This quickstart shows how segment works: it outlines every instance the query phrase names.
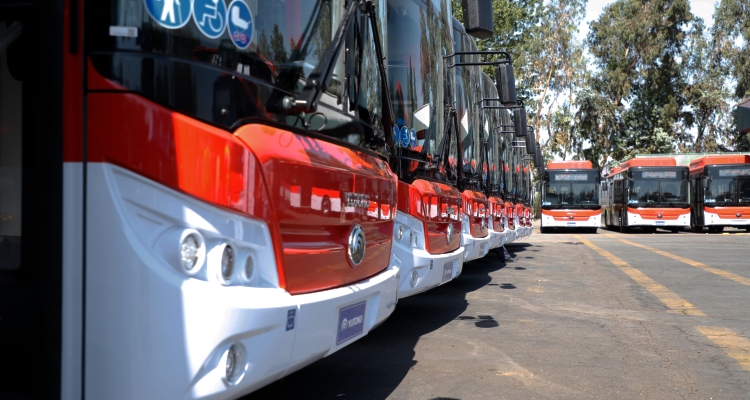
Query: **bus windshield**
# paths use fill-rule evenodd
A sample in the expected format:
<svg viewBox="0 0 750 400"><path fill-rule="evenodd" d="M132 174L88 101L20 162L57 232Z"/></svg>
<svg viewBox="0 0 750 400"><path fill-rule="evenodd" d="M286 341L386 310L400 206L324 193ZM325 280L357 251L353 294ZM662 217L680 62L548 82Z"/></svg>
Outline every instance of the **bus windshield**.
<svg viewBox="0 0 750 400"><path fill-rule="evenodd" d="M746 205L750 204L750 166L736 166L734 167L716 166L706 168L706 173L710 178L707 187L704 192L704 200L706 204L710 204L727 206L736 205Z"/></svg>
<svg viewBox="0 0 750 400"><path fill-rule="evenodd" d="M392 99L396 125L394 129L396 147L402 158L393 158L398 162L392 166L402 179L410 181L419 176L427 174L425 167L439 159L444 150L446 119L445 111L446 81L451 80L442 58L448 53L447 46L451 45L450 33L447 29L447 8L438 1L406 0L391 0L387 2L388 14L388 69L389 89ZM452 139L448 150L452 160L445 164L450 169L455 169L456 140Z"/></svg>
<svg viewBox="0 0 750 400"><path fill-rule="evenodd" d="M591 208L591 206L599 207L599 197L597 181L598 171L579 171L567 170L558 172L552 171L548 171L547 179L545 179L544 186L542 204L546 208Z"/></svg>
<svg viewBox="0 0 750 400"><path fill-rule="evenodd" d="M641 171L634 171L630 187L628 204L635 205L642 207L648 207L665 206L663 205L686 207L689 205L689 183L686 178L683 170L645 170Z"/></svg>
<svg viewBox="0 0 750 400"><path fill-rule="evenodd" d="M363 11L356 11L342 38L344 44L340 53L327 55L326 51L335 40L345 12L345 0L289 1L230 0L196 1L112 0L101 5L109 9L95 12L88 8L86 17L91 31L85 35L93 64L98 73L122 86L187 115L230 129L251 121L264 120L331 136L357 146L370 147L374 137L385 129L380 118L383 113L382 87L371 23ZM288 99L299 97L315 67L332 64L331 79L322 87L316 112L288 113ZM385 6L376 7L376 20L382 21L385 16Z"/></svg>

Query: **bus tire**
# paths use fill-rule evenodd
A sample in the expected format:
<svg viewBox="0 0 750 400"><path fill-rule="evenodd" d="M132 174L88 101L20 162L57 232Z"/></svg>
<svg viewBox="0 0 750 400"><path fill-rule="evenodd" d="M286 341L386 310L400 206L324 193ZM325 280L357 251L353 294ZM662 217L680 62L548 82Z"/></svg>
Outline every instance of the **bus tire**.
<svg viewBox="0 0 750 400"><path fill-rule="evenodd" d="M545 234L543 233L548 233L548 229L542 226L540 226L539 231L540 233Z"/></svg>

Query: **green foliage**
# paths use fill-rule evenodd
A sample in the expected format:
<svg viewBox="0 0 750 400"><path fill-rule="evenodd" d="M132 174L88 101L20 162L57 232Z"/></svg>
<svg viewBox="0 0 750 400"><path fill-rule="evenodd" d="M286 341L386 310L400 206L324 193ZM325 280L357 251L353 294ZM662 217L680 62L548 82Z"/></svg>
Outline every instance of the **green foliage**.
<svg viewBox="0 0 750 400"><path fill-rule="evenodd" d="M695 92L686 73L691 60L686 43L701 32L701 23L694 20L687 0L618 0L605 8L599 19L591 23L587 44L597 68L590 77L586 85L594 93L578 97L578 130L598 152L597 157L600 165L612 160L631 156L636 153L673 152L692 146L687 130L696 119L690 111L691 89Z"/></svg>

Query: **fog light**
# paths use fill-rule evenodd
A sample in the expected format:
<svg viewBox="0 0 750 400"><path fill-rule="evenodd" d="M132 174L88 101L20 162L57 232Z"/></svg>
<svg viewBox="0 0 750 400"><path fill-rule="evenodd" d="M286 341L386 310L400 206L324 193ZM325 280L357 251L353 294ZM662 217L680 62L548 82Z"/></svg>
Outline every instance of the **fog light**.
<svg viewBox="0 0 750 400"><path fill-rule="evenodd" d="M245 277L247 280L251 280L254 270L254 262L252 256L248 256L245 263Z"/></svg>
<svg viewBox="0 0 750 400"><path fill-rule="evenodd" d="M236 350L234 344L227 350L225 370L225 375L227 379L231 381L233 376L235 372L237 359Z"/></svg>
<svg viewBox="0 0 750 400"><path fill-rule="evenodd" d="M191 233L187 235L182 239L180 247L181 263L183 267L188 271L193 271L196 267L198 263L200 247L201 247L201 241L196 234Z"/></svg>
<svg viewBox="0 0 750 400"><path fill-rule="evenodd" d="M225 245L222 255L221 264L221 274L223 279L227 282L231 280L232 275L234 267L235 260L234 251L231 246Z"/></svg>
<svg viewBox="0 0 750 400"><path fill-rule="evenodd" d="M244 374L244 361L242 347L237 344L232 344L226 351L223 357L225 369L225 378L227 382L232 385L237 384Z"/></svg>
<svg viewBox="0 0 750 400"><path fill-rule="evenodd" d="M415 270L413 270L411 275L411 279L410 284L412 288L415 288L417 284L418 280L418 272Z"/></svg>
<svg viewBox="0 0 750 400"><path fill-rule="evenodd" d="M403 234L403 226L401 225L398 226L397 236L397 240L400 241L402 240Z"/></svg>

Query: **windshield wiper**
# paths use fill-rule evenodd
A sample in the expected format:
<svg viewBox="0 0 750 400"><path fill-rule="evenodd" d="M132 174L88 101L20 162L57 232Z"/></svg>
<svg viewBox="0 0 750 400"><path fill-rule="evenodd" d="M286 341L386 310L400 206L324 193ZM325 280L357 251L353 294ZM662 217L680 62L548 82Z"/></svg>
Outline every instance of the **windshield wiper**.
<svg viewBox="0 0 750 400"><path fill-rule="evenodd" d="M348 32L352 20L357 12L359 4L364 4L364 12L368 15L375 44L384 102L384 112L382 117L387 144L393 144L393 138L392 127L394 120L386 78L384 59L385 59L379 37L372 0L361 1L349 0L345 6L345 10L339 27L331 43L314 69L310 74L304 87L298 97L286 96L282 99L282 106L287 113L296 114L315 112L322 93L326 90L333 73L338 57L345 42L344 38Z"/></svg>

